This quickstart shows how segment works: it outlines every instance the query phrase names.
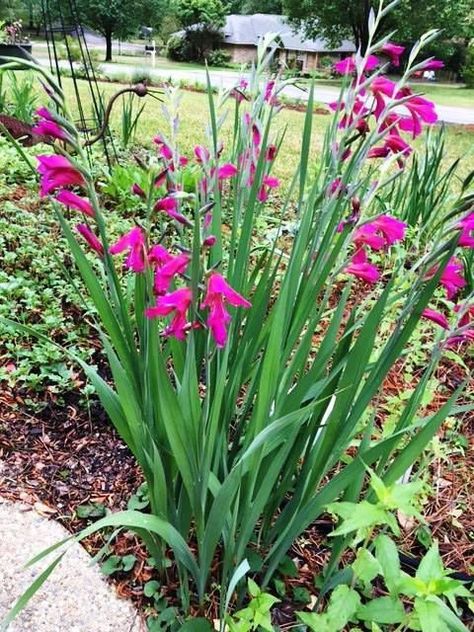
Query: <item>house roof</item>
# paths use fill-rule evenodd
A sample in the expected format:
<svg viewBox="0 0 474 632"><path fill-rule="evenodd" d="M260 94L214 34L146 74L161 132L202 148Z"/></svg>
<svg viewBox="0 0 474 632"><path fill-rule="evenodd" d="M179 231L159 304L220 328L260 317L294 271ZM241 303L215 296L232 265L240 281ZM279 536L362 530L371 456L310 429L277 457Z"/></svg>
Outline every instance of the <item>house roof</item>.
<svg viewBox="0 0 474 632"><path fill-rule="evenodd" d="M294 31L292 27L286 22L285 16L270 14L245 15L231 14L226 17L226 23L223 29L225 43L237 45L252 45L257 46L261 38L268 33L275 33L279 34L283 47L289 50L320 52L335 52L348 53L355 52L355 47L353 43L344 39L338 46L331 45L325 40L321 38L307 40L301 30Z"/></svg>

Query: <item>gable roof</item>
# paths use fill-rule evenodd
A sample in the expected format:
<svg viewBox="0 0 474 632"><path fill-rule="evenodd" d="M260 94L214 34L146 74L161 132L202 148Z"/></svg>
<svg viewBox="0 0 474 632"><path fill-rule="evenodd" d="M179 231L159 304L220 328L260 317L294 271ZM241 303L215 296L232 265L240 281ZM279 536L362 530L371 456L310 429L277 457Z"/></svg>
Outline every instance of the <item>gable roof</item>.
<svg viewBox="0 0 474 632"><path fill-rule="evenodd" d="M350 53L355 52L355 45L348 40L344 40L337 46L331 45L325 40L321 38L313 39L306 39L303 32L299 30L295 31L286 21L285 16L270 14L245 15L231 14L226 17L226 23L223 28L224 42L228 44L257 46L261 38L268 33L278 33L285 49L290 50L318 52L331 52Z"/></svg>

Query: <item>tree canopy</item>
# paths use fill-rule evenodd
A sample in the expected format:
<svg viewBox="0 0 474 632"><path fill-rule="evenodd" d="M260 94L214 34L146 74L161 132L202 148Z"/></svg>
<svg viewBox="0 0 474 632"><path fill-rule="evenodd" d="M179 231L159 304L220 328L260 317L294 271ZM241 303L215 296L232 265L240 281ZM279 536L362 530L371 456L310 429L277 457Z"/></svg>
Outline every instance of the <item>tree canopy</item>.
<svg viewBox="0 0 474 632"><path fill-rule="evenodd" d="M284 11L296 26L301 26L309 37L323 36L335 44L345 37L352 38L357 46L366 49L368 33L367 29L368 17L372 8L377 9L379 4L378 0L327 0L323 2L314 2L314 0L283 0ZM401 0L399 5L391 12L382 25L382 32L396 31L396 37L399 41L408 42L415 41L425 32L431 29L442 29L444 38L459 38L468 39L474 36L474 22L473 18L474 0L411 0Z"/></svg>
<svg viewBox="0 0 474 632"><path fill-rule="evenodd" d="M198 24L208 27L221 27L224 23L226 10L221 0L177 0L175 7L176 15L181 25L186 28Z"/></svg>
<svg viewBox="0 0 474 632"><path fill-rule="evenodd" d="M112 37L124 37L136 32L137 27L141 24L146 16L145 10L148 14L154 10L158 12L163 9L163 2L159 0L147 0L146 4L143 0L101 0L77 0L78 10L84 25L88 25L101 33L106 38L106 62L112 59Z"/></svg>

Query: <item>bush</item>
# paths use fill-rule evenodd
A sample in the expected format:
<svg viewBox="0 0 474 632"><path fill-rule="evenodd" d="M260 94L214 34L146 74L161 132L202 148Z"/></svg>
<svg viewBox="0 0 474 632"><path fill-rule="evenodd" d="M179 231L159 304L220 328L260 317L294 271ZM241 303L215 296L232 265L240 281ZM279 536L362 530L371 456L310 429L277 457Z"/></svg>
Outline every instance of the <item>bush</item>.
<svg viewBox="0 0 474 632"><path fill-rule="evenodd" d="M474 88L474 46L470 46L467 51L466 60L462 70L462 77L468 88Z"/></svg>
<svg viewBox="0 0 474 632"><path fill-rule="evenodd" d="M206 58L209 65L219 67L229 67L231 59L231 54L227 51L221 49L217 49L209 52Z"/></svg>
<svg viewBox="0 0 474 632"><path fill-rule="evenodd" d="M181 36L175 34L170 37L167 43L166 50L166 55L168 59L175 61L189 61L189 56L190 50L189 44L185 36Z"/></svg>

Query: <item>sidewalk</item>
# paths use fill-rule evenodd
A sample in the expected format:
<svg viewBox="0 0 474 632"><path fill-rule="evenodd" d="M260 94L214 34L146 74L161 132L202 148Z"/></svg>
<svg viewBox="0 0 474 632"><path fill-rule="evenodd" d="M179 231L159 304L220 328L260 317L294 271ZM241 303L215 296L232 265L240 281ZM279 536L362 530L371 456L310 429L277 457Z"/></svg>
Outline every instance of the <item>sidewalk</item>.
<svg viewBox="0 0 474 632"><path fill-rule="evenodd" d="M91 565L91 559L81 545L74 544L45 584L8 628L9 632L140 632L144 629L137 613L127 601L119 599L103 578L97 565ZM0 498L0 622L24 591L49 563L43 560L32 568L24 569L24 564L42 550L69 535L58 523L41 517L30 507L8 503ZM56 556L53 552L49 562Z"/></svg>

